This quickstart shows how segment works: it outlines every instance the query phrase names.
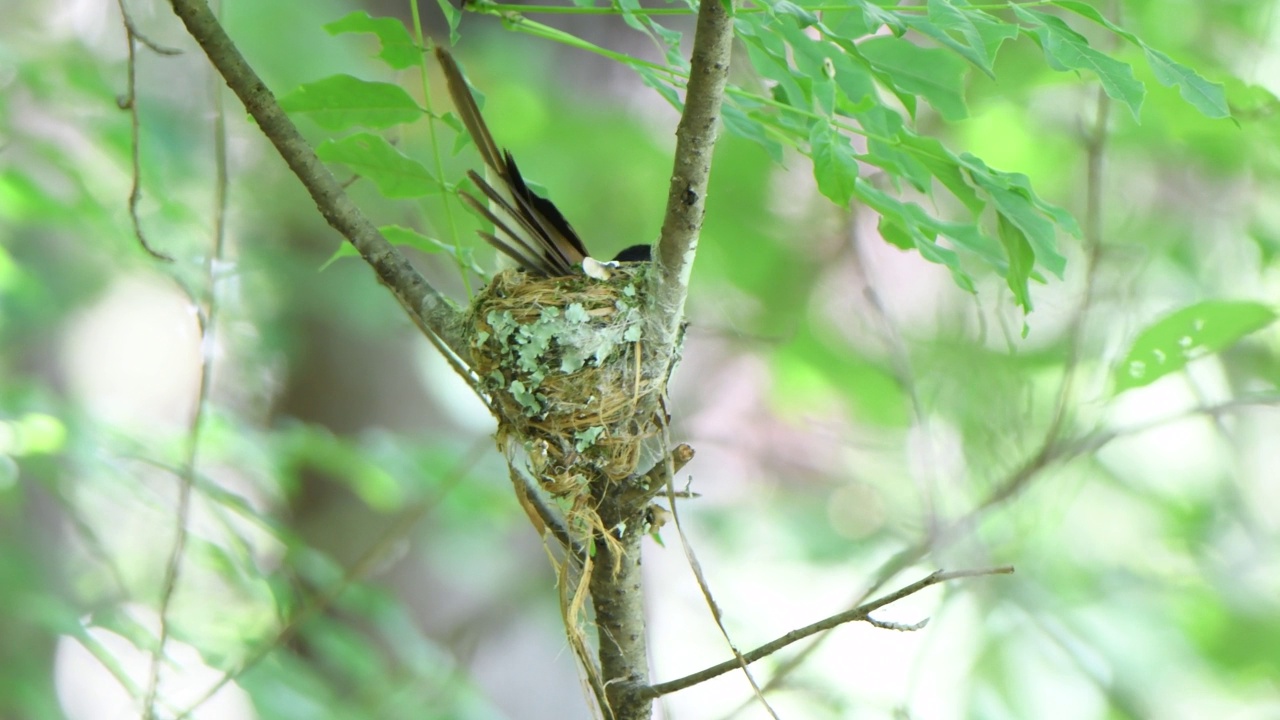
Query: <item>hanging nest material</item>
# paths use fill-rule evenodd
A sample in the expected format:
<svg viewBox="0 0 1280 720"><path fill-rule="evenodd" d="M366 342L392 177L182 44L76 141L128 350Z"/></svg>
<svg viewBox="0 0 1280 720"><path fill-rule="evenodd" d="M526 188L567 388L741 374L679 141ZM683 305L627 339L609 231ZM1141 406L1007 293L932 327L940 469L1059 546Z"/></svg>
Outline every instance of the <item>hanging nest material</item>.
<svg viewBox="0 0 1280 720"><path fill-rule="evenodd" d="M603 281L580 275L552 278L534 277L516 270L502 271L472 303L469 326L472 367L491 396L499 424L499 440L517 441L528 454L531 469L552 495L581 497L593 477L617 483L642 470L645 443L661 431L657 413L668 370L668 360L657 356L656 344L647 334L646 264L626 264Z"/></svg>

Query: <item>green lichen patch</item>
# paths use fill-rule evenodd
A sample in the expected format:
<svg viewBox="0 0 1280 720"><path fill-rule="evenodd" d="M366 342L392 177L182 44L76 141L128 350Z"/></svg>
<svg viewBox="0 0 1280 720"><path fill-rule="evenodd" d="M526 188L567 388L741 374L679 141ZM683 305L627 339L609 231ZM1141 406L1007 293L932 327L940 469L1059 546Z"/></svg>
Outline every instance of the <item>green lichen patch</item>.
<svg viewBox="0 0 1280 720"><path fill-rule="evenodd" d="M471 305L469 332L472 366L490 394L504 434L518 438L527 447L546 447L546 476L552 478L584 460L608 477L618 479L634 472L641 442L659 432L656 423L658 401L665 383L668 362L646 343L646 266L638 264L617 269L609 280L601 281L579 275L556 278L535 278L514 270L499 274Z"/></svg>

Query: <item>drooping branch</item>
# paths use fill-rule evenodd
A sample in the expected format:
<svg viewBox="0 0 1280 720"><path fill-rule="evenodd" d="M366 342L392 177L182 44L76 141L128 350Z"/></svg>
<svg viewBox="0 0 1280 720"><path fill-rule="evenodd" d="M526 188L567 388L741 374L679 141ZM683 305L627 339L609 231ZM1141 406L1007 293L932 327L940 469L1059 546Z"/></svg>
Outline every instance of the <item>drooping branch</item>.
<svg viewBox="0 0 1280 720"><path fill-rule="evenodd" d="M422 330L457 354L466 357L461 335L462 313L418 273L401 253L389 243L347 195L276 101L274 96L236 47L204 0L171 0L172 7L214 66L309 193L326 221L355 247Z"/></svg>

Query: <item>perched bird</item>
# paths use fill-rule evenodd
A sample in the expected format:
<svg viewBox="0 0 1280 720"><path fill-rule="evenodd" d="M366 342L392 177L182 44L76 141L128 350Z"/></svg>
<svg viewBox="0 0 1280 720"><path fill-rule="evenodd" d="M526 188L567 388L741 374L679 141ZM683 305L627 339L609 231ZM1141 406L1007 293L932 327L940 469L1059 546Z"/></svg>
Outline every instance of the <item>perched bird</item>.
<svg viewBox="0 0 1280 720"><path fill-rule="evenodd" d="M549 277L570 275L589 255L579 236L552 202L533 192L525 183L510 152L498 149L460 70L450 53L441 46L436 46L435 51L456 111L471 137L486 168L484 178L473 170L467 175L487 200L487 205L468 193L461 193L462 200L495 226L494 232L478 231L485 241L516 262L519 267L532 274ZM620 261L648 261L650 254L648 245L636 245L623 250L616 259Z"/></svg>

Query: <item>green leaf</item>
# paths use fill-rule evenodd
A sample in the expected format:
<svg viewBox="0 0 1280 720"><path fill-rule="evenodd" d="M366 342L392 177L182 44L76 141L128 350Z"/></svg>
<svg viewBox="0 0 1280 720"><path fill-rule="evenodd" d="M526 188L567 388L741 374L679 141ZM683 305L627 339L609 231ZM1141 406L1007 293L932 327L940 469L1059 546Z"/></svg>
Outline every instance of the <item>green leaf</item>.
<svg viewBox="0 0 1280 720"><path fill-rule="evenodd" d="M914 30L933 39L952 50L983 71L987 75L994 78L993 64L997 50L1003 41L1017 35L1017 28L1007 23L997 21L985 12L948 0L929 0L927 17L904 16L904 21Z"/></svg>
<svg viewBox="0 0 1280 720"><path fill-rule="evenodd" d="M1112 22L1092 6L1077 0L1056 0L1054 4L1102 25L1127 41L1143 49L1147 61L1158 81L1166 87L1177 86L1182 98L1206 116L1214 119L1230 117L1230 111L1225 98L1225 89L1222 84L1209 82L1189 68L1176 62L1162 52L1151 47L1139 37Z"/></svg>
<svg viewBox="0 0 1280 720"><path fill-rule="evenodd" d="M782 145L768 135L764 122L754 120L737 107L726 102L722 107L722 117L725 127L732 133L752 141L763 147L772 159L779 164L783 161Z"/></svg>
<svg viewBox="0 0 1280 720"><path fill-rule="evenodd" d="M793 17L799 23L801 27L809 27L819 23L819 18L813 13L788 0L781 0L767 5L770 12L780 16L784 15Z"/></svg>
<svg viewBox="0 0 1280 720"><path fill-rule="evenodd" d="M933 138L903 131L898 137L903 146L911 150L915 159L928 169L930 173L966 207L974 217L978 216L986 206L985 202L968 182L961 168L959 159L939 141Z"/></svg>
<svg viewBox="0 0 1280 720"><path fill-rule="evenodd" d="M1189 361L1222 350L1244 337L1274 322L1277 314L1269 307L1258 303L1239 301L1206 301L1182 309L1149 326L1139 334L1129 352L1116 370L1116 393L1147 385L1162 377L1185 367Z"/></svg>
<svg viewBox="0 0 1280 720"><path fill-rule="evenodd" d="M458 251L454 245L443 242L435 238L424 235L412 229L396 225L385 225L378 228L386 240L394 245L408 246L425 253L442 253L454 254Z"/></svg>
<svg viewBox="0 0 1280 720"><path fill-rule="evenodd" d="M984 190L996 205L998 211L1023 232L1034 251L1038 263L1061 279L1067 262L1056 247L1056 228L1060 227L1078 238L1080 230L1073 217L1064 210L1042 200L1034 193L1026 176L1018 173L1008 173L989 168L980 158L964 152L958 159L976 185Z"/></svg>
<svg viewBox="0 0 1280 720"><path fill-rule="evenodd" d="M1174 61L1165 54L1144 45L1144 51L1151 69L1159 82L1166 86L1177 86L1180 96L1207 117L1217 119L1230 117L1231 113L1226 100L1225 88L1222 84L1209 82L1193 70Z"/></svg>
<svg viewBox="0 0 1280 720"><path fill-rule="evenodd" d="M662 97L678 112L683 112L683 102L678 93L668 80L650 68L637 65L632 68L645 84L655 90Z"/></svg>
<svg viewBox="0 0 1280 720"><path fill-rule="evenodd" d="M883 25L889 28L894 37L901 37L906 31L907 27L902 16L892 11L879 7L871 2L861 2L866 26L873 32Z"/></svg>
<svg viewBox="0 0 1280 720"><path fill-rule="evenodd" d="M867 152L861 159L887 171L887 175L896 186L899 178L906 179L918 192L929 193L932 189L933 175L928 167L919 160L916 154L904 150L901 138L909 132L904 127L901 115L886 106L877 104L865 111L855 115L861 128L867 133Z"/></svg>
<svg viewBox="0 0 1280 720"><path fill-rule="evenodd" d="M858 176L858 164L854 156L849 140L825 122L815 122L811 130L810 139L810 151L813 164L815 178L820 192L841 207L847 207L852 197Z"/></svg>
<svg viewBox="0 0 1280 720"><path fill-rule="evenodd" d="M858 44L858 48L875 68L885 73L893 85L903 91L919 95L929 102L945 119L952 121L962 120L968 116L963 94L963 79L966 72L966 64L952 54L940 49L926 48L893 37L875 37Z"/></svg>
<svg viewBox="0 0 1280 720"><path fill-rule="evenodd" d="M425 253L447 253L458 258L463 267L469 267L475 265L471 248L459 248L405 227L394 225L386 225L378 228L386 240L394 245L411 247ZM319 268L321 272L340 259L347 257L357 257L359 253L354 246L344 240L340 242L338 248Z"/></svg>
<svg viewBox="0 0 1280 720"><path fill-rule="evenodd" d="M388 17L373 18L365 12L357 11L322 27L332 35L347 33L372 33L380 40L381 50L378 56L390 67L398 70L413 67L419 64L421 57L421 52L403 24L399 19Z"/></svg>
<svg viewBox="0 0 1280 720"><path fill-rule="evenodd" d="M340 241L338 247L335 251L319 268L316 272L322 272L339 260L346 257L358 257L359 253L353 245L344 239Z"/></svg>
<svg viewBox="0 0 1280 720"><path fill-rule="evenodd" d="M783 95L779 100L787 104L807 110L809 109L809 96L797 82L795 75L787 59L787 48L774 31L765 33L756 28L753 33L742 33L753 68L765 78L776 82L775 90L783 90ZM742 27L748 24L742 20L737 26Z"/></svg>
<svg viewBox="0 0 1280 720"><path fill-rule="evenodd" d="M1075 0L1053 0L1052 4L1066 9L1105 27L1132 44L1143 46L1143 41L1134 34L1113 23L1094 7L1086 3Z"/></svg>
<svg viewBox="0 0 1280 720"><path fill-rule="evenodd" d="M424 112L402 87L389 83L365 81L349 75L340 74L302 85L279 100L280 106L289 113L308 116L322 127L331 130L340 130L355 126L382 128L417 120Z"/></svg>
<svg viewBox="0 0 1280 720"><path fill-rule="evenodd" d="M1017 225L1009 221L1004 214L998 214L998 235L1009 261L1008 268L1005 274L1006 281L1018 304L1026 312L1031 312L1033 308L1028 285L1028 280L1035 262L1035 256L1027 237Z"/></svg>
<svg viewBox="0 0 1280 720"><path fill-rule="evenodd" d="M373 181L383 195L389 198L417 197L439 192L440 185L424 166L399 152L382 137L368 133L360 133L355 135L335 140L327 140L316 148L317 155L325 161L341 163L351 168L362 176Z"/></svg>
<svg viewBox="0 0 1280 720"><path fill-rule="evenodd" d="M458 29L461 19L462 11L460 6L456 6L452 0L437 0L437 4L446 20L449 28L449 44L456 45L459 39Z"/></svg>
<svg viewBox="0 0 1280 720"><path fill-rule="evenodd" d="M1140 110L1145 94L1145 88L1134 76L1131 66L1108 56L1089 46L1087 39L1072 29L1062 19L1041 12L1026 10L1014 4L1012 8L1018 17L1032 27L1023 29L1036 37L1050 66L1056 70L1087 70L1093 72L1099 79L1105 92L1111 97L1126 104L1135 118L1139 117Z"/></svg>
<svg viewBox="0 0 1280 720"><path fill-rule="evenodd" d="M975 292L972 279L962 267L958 253L937 244L937 237L942 235L957 241L957 245L964 244L952 235L953 231L967 243L977 234L976 228L940 222L931 216L915 203L904 203L875 188L871 184L857 179L856 190L859 199L881 215L880 232L887 241L904 249L915 247L926 260L944 265L949 269L956 284L968 292Z"/></svg>

